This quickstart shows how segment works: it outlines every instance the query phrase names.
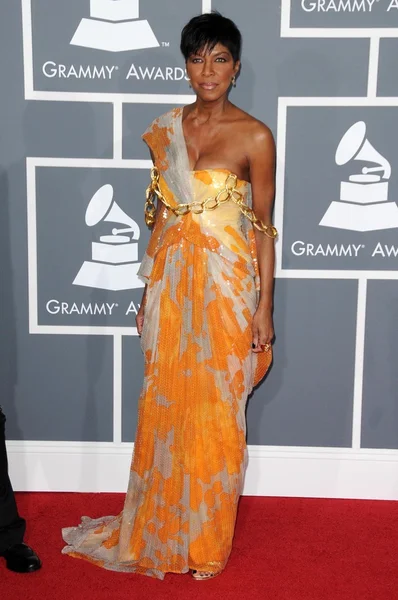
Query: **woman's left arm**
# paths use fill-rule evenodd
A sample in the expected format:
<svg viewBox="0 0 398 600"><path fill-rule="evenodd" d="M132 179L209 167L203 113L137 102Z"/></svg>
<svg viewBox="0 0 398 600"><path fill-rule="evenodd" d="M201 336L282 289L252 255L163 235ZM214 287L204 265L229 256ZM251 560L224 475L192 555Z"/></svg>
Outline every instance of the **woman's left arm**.
<svg viewBox="0 0 398 600"><path fill-rule="evenodd" d="M275 167L276 163L275 150L275 145L272 133L264 124L257 122L255 132L251 139L249 160L250 166L250 176L252 188L252 204L254 213L265 225L270 226L272 215L275 191ZM272 342L274 335L273 319L272 315L273 307L274 269L275 261L274 238L260 231L254 227L260 279L260 293L258 306L252 322L253 344L253 352L260 352L264 350L264 346Z"/></svg>

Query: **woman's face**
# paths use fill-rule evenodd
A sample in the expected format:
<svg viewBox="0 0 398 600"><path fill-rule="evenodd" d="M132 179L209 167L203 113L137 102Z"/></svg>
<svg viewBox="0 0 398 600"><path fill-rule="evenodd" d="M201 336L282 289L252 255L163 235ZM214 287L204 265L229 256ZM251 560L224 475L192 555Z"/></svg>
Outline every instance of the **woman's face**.
<svg viewBox="0 0 398 600"><path fill-rule="evenodd" d="M229 50L221 44L217 44L208 54L205 50L198 54L194 54L189 57L186 64L188 76L192 87L199 98L205 101L212 101L216 100L226 93L230 87L233 76L237 74L240 66L240 61L234 63L233 58Z"/></svg>

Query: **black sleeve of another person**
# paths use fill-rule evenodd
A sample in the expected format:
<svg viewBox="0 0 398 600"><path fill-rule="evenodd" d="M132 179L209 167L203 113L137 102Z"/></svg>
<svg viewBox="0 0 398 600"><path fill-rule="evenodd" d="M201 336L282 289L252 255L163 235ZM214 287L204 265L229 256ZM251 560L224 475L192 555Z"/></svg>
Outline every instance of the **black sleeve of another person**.
<svg viewBox="0 0 398 600"><path fill-rule="evenodd" d="M11 546L22 543L24 537L26 524L24 519L19 517L14 494L8 474L8 466L5 439L5 426L6 418L0 406L0 554Z"/></svg>

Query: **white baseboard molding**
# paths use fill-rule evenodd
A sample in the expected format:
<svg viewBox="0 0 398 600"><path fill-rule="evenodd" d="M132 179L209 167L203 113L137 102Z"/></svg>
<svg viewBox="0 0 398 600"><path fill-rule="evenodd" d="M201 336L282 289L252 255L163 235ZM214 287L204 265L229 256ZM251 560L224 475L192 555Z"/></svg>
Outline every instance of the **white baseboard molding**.
<svg viewBox="0 0 398 600"><path fill-rule="evenodd" d="M244 494L258 496L369 499L398 500L398 450L370 450L288 447L249 446L249 464L246 476ZM16 491L81 492L126 492L133 444L61 442L8 441L7 445L11 480Z"/></svg>

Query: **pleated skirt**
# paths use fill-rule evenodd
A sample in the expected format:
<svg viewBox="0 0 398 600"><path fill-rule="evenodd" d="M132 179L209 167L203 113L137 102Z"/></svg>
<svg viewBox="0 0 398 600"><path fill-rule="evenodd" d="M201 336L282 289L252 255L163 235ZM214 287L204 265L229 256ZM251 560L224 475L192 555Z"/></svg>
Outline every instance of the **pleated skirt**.
<svg viewBox="0 0 398 600"><path fill-rule="evenodd" d="M148 285L141 345L145 356L144 382L139 401L139 414L128 488L123 509L119 515L94 519L83 517L80 526L63 529L63 537L67 545L62 551L74 557L85 559L107 569L140 573L162 579L167 572L184 573L191 569L215 572L224 568L231 552L238 502L242 491L247 460L245 410L248 395L267 370L270 358L251 352L252 335L251 324L256 305L256 292L253 278L243 264L227 262L221 254L193 244L183 238L179 243L162 249L157 253Z"/></svg>

